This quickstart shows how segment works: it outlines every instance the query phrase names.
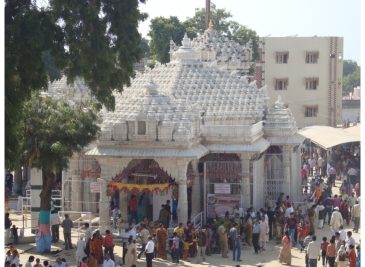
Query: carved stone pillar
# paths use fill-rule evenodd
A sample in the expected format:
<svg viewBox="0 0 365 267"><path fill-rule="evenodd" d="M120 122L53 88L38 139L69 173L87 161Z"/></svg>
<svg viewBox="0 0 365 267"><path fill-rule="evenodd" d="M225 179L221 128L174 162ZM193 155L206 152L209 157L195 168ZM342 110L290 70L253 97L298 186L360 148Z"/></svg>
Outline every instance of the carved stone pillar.
<svg viewBox="0 0 365 267"><path fill-rule="evenodd" d="M71 184L71 207L72 211L82 211L82 202L81 204L82 198L82 189L81 191L82 186L82 182L80 176L79 163L80 157L78 154L74 154L71 159L70 158L68 173L69 171L69 178L70 176L72 181ZM76 218L71 218L74 219Z"/></svg>
<svg viewBox="0 0 365 267"><path fill-rule="evenodd" d="M198 169L198 161L196 160L191 161L191 162L193 169L193 170L195 177L194 183L192 187L192 217L200 212L201 212L201 190L200 179Z"/></svg>
<svg viewBox="0 0 365 267"><path fill-rule="evenodd" d="M283 166L284 170L283 170L285 182L285 184L283 188L283 192L285 192L285 194L291 196L291 182L292 184L291 177L291 151L290 146L283 146Z"/></svg>
<svg viewBox="0 0 365 267"><path fill-rule="evenodd" d="M177 206L178 220L180 222L186 222L188 219L188 211L187 190L187 180L186 173L187 169L188 161L184 160L178 160L177 162L178 176L177 180L178 182L178 208Z"/></svg>
<svg viewBox="0 0 365 267"><path fill-rule="evenodd" d="M240 155L242 167L242 171L241 192L241 203L242 207L244 210L250 207L252 203L251 202L251 193L250 172L250 155L248 154L242 154Z"/></svg>

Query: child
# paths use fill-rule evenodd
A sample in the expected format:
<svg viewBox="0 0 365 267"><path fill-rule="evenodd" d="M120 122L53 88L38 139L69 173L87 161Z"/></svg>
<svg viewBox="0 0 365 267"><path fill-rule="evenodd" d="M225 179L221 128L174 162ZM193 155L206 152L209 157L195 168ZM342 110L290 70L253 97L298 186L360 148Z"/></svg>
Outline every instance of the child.
<svg viewBox="0 0 365 267"><path fill-rule="evenodd" d="M186 261L188 257L189 251L190 246L194 243L192 242L187 242L183 240L182 239L183 247L183 260Z"/></svg>
<svg viewBox="0 0 365 267"><path fill-rule="evenodd" d="M41 263L40 264L40 259L38 258L36 258L35 262L36 260L36 264L32 266L35 267L43 267Z"/></svg>
<svg viewBox="0 0 365 267"><path fill-rule="evenodd" d="M12 237L14 241L15 244L18 244L18 229L14 224L11 229Z"/></svg>
<svg viewBox="0 0 365 267"><path fill-rule="evenodd" d="M171 254L173 262L178 263L179 263L179 245L180 241L179 237L178 237L176 232L173 233L172 245Z"/></svg>
<svg viewBox="0 0 365 267"><path fill-rule="evenodd" d="M306 231L308 230L305 223L303 219L301 219L300 223L298 225L297 230L299 243L301 247L300 249L301 251L302 252L305 246L304 245L304 239L307 235L308 232Z"/></svg>
<svg viewBox="0 0 365 267"><path fill-rule="evenodd" d="M87 262L88 258L87 257L83 257L81 262L80 267L88 267Z"/></svg>
<svg viewBox="0 0 365 267"><path fill-rule="evenodd" d="M329 243L327 241L327 237L323 237L321 244L321 251L322 261L322 265L325 266L326 264L326 256L327 248Z"/></svg>

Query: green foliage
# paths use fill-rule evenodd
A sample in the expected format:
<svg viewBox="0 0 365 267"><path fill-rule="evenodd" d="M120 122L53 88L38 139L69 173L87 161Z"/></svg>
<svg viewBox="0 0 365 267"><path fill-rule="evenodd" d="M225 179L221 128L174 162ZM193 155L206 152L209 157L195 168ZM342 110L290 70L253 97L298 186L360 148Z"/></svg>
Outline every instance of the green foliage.
<svg viewBox="0 0 365 267"><path fill-rule="evenodd" d="M228 33L229 31L230 25L230 21L228 21L232 16L230 12L228 12L224 9L217 9L215 4L211 4L210 11L211 15L210 13L211 20L216 30L224 33ZM185 27L188 28L194 32L202 34L206 29L205 20L205 8L201 8L203 9L195 9L195 15L191 18L187 18L187 19L184 23Z"/></svg>
<svg viewBox="0 0 365 267"><path fill-rule="evenodd" d="M256 32L255 31L248 28L237 23L238 22L231 21L230 24L230 30L229 34L231 38L237 42L242 45L244 45L250 42L251 42L252 46L253 54L253 60L257 60L259 56L258 52L259 42L259 38Z"/></svg>
<svg viewBox="0 0 365 267"><path fill-rule="evenodd" d="M180 22L178 18L174 16L169 18L157 17L151 20L151 29L148 35L151 37L150 47L155 59L162 63L170 62L169 61L170 40L172 40L177 44L181 45L181 41L185 33L185 29L184 25Z"/></svg>
<svg viewBox="0 0 365 267"><path fill-rule="evenodd" d="M344 60L343 63L343 77L344 77L352 73L358 68L359 68L359 67L356 61L348 60Z"/></svg>
<svg viewBox="0 0 365 267"><path fill-rule="evenodd" d="M79 151L96 138L99 128L96 124L97 117L93 109L77 106L72 107L65 102L48 97L44 97L40 98L38 94L34 92L29 100L24 103L24 119L22 123L23 137L21 144L23 165L30 160L32 166L44 169L52 170L56 171L67 167L69 159L73 153Z"/></svg>
<svg viewBox="0 0 365 267"><path fill-rule="evenodd" d="M353 92L353 89L358 86L360 86L361 75L359 66L355 66L357 67L353 70L353 72L343 77L343 95L347 95L351 92Z"/></svg>
<svg viewBox="0 0 365 267"><path fill-rule="evenodd" d="M146 15L139 12L137 5L145 0L131 0L117 1L99 0L81 1L50 0L47 7L40 8L35 5L36 1L26 0L5 0L5 159L8 167L16 166L21 152L19 139L21 136L19 123L22 119L22 106L25 100L29 98L32 92L46 88L49 80L57 79L60 71L68 77L68 83L73 82L76 77L82 77L94 96L109 109L114 109L114 98L111 91L115 89L122 91L124 85L130 85L130 78L133 74L133 64L139 60L142 55L141 38L137 30L139 22L146 18Z"/></svg>
<svg viewBox="0 0 365 267"><path fill-rule="evenodd" d="M350 60L344 60L343 63L343 85L342 83L343 89L343 95L347 95L351 92L353 92L353 88L359 86L360 86L360 81L361 77L360 70L360 66L358 66L357 62Z"/></svg>
<svg viewBox="0 0 365 267"><path fill-rule="evenodd" d="M149 58L151 54L150 48L149 45L149 41L147 40L148 39L142 38L140 45L141 50L142 48L143 53L143 57Z"/></svg>

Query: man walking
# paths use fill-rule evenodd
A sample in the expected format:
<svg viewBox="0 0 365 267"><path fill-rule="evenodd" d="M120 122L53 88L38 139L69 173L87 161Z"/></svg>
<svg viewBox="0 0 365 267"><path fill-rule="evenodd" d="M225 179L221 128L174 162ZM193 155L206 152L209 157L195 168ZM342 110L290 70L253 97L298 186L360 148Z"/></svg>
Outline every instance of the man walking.
<svg viewBox="0 0 365 267"><path fill-rule="evenodd" d="M238 225L235 222L230 230L230 236L232 244L231 243L232 247L233 257L233 261L241 261L240 257L241 251L239 236L236 226Z"/></svg>
<svg viewBox="0 0 365 267"><path fill-rule="evenodd" d="M139 236L141 240L142 246L141 251L138 255L138 259L140 259L142 255L145 251L146 245L148 241L148 237L150 236L150 232L149 231L144 223L141 223L141 227L142 227L141 231L139 232Z"/></svg>
<svg viewBox="0 0 365 267"><path fill-rule="evenodd" d="M306 251L308 256L308 263L309 267L317 267L317 260L320 259L320 253L321 249L320 247L320 243L316 241L316 237L315 234L312 238L312 241L309 243Z"/></svg>
<svg viewBox="0 0 365 267"><path fill-rule="evenodd" d="M51 212L50 223L51 223L52 241L53 242L55 243L59 241L59 231L60 219L58 215L58 212L54 211L56 212Z"/></svg>
<svg viewBox="0 0 365 267"><path fill-rule="evenodd" d="M145 250L146 258L146 266L148 267L152 267L152 262L154 255L155 244L154 243L151 236L148 237L148 242L147 242Z"/></svg>
<svg viewBox="0 0 365 267"><path fill-rule="evenodd" d="M72 249L71 236L71 230L73 226L73 224L72 220L69 219L69 215L67 214L65 214L65 218L63 222L62 221L62 226L64 234L65 248L65 250Z"/></svg>
<svg viewBox="0 0 365 267"><path fill-rule="evenodd" d="M256 254L258 254L258 252L260 248L259 243L260 227L260 223L258 219L256 219L254 224L253 227L252 236L252 240L254 248Z"/></svg>
<svg viewBox="0 0 365 267"><path fill-rule="evenodd" d="M358 201L356 201L354 206L353 206L351 211L353 222L354 220L354 227L353 231L357 233L358 233L359 228L360 224L360 205Z"/></svg>
<svg viewBox="0 0 365 267"><path fill-rule="evenodd" d="M206 228L205 226L202 230L201 227L198 231L197 236L197 262L198 264L205 260L205 255L207 243L207 237Z"/></svg>

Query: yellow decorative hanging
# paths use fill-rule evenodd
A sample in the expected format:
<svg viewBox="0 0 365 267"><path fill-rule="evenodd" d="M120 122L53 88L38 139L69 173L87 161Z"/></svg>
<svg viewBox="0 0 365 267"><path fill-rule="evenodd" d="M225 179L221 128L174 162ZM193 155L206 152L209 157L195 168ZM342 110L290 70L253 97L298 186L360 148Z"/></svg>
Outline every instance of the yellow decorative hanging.
<svg viewBox="0 0 365 267"><path fill-rule="evenodd" d="M126 192L134 192L138 193L143 192L149 193L156 192L164 192L168 190L170 186L170 184L169 183L155 184L133 184L118 182L111 182L110 185L113 189L114 190L120 190Z"/></svg>

